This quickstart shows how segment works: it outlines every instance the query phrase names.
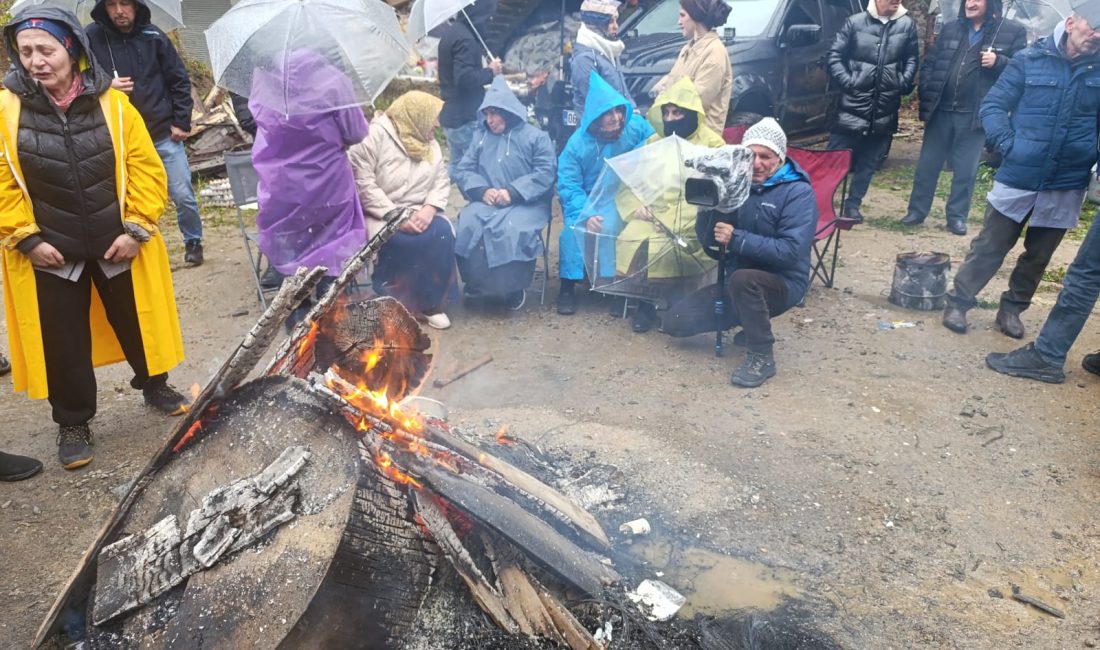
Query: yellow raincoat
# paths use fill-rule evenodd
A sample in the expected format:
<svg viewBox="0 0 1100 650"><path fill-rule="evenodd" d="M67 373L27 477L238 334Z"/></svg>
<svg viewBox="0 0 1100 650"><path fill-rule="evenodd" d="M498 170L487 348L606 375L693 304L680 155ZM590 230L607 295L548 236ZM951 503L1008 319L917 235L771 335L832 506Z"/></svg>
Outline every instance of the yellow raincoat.
<svg viewBox="0 0 1100 650"><path fill-rule="evenodd" d="M683 187L669 188L667 193L648 206L652 216L691 245L687 251L674 246L671 252L649 262L647 273L648 279L666 279L700 274L714 267L717 263L707 255L699 244L695 231L697 208L682 200ZM621 217L626 224L616 242L616 272L625 275L638 269L631 269L635 255L644 242L649 242L648 253L652 257L670 244L668 235L648 220L640 218L636 211L642 206L637 197L625 186L617 195L616 202ZM725 144L722 138L705 124L702 101L692 81L685 76L658 95L646 116L656 133L647 140L648 145L664 138L662 107L670 103L699 114L699 127L685 140L691 144L707 147L718 147ZM651 161L659 165L683 165L681 160ZM654 169L653 177L678 176L678 170L663 174Z"/></svg>
<svg viewBox="0 0 1100 650"><path fill-rule="evenodd" d="M136 304L149 375L166 373L184 359L183 347L166 247L157 225L167 203L166 172L140 116L124 94L111 88L98 97L112 139L115 157L118 200L124 222L134 223L150 233L150 241L143 243L131 266ZM39 231L16 149L21 103L17 96L6 90L0 92L0 202L0 236L4 301L14 388L34 399L45 399L48 393L35 275L28 257L14 248L22 239ZM96 367L126 360L93 284L91 313L92 361Z"/></svg>

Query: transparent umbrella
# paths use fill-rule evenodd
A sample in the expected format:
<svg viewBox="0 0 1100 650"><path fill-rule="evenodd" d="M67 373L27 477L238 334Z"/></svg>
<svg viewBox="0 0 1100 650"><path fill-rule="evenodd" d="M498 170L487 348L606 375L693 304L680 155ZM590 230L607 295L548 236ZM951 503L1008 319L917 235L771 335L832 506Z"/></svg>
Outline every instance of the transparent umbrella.
<svg viewBox="0 0 1100 650"><path fill-rule="evenodd" d="M470 21L469 17L466 13L466 8L473 4L476 0L415 0L410 10L407 35L411 43L415 43L426 36L428 32L461 13L463 20ZM494 57L482 37L471 21L471 28L490 58Z"/></svg>
<svg viewBox="0 0 1100 650"><path fill-rule="evenodd" d="M716 263L703 249L696 234L698 209L684 201L684 187L687 179L702 177L701 173L684 165L686 160L713 154L716 150L692 144L676 136L669 136L640 148L609 159L586 203L581 219L572 230L584 255L585 266L593 291L660 302L696 288ZM600 217L598 230L589 222L590 217Z"/></svg>
<svg viewBox="0 0 1100 650"><path fill-rule="evenodd" d="M73 12L83 25L93 22L90 13L95 5L95 0L19 0L11 6L9 12L12 17L16 16L23 10L32 6L50 6L64 9ZM168 32L183 27L182 10L180 0L141 0L149 7L151 15L150 22L164 31Z"/></svg>
<svg viewBox="0 0 1100 650"><path fill-rule="evenodd" d="M372 103L402 67L409 48L393 8L378 0L242 0L213 24L205 33L215 80L224 88L287 115L308 114ZM342 74L348 80L328 83L317 75Z"/></svg>

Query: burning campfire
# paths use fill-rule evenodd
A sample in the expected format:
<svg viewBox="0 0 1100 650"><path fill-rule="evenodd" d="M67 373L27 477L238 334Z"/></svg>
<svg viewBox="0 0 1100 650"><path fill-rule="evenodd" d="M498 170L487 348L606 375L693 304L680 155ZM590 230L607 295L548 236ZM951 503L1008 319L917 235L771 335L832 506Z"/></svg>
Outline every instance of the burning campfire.
<svg viewBox="0 0 1100 650"><path fill-rule="evenodd" d="M142 474L88 554L40 630L38 644L59 628L62 616L82 618L90 647L232 647L240 644L291 647L401 647L442 559L460 576L476 604L506 633L541 637L575 650L600 646L553 593L598 595L620 577L606 557L610 541L597 520L548 484L454 434L446 422L402 405L425 380L431 366L430 339L399 303L387 297L353 304L336 301L337 291L391 234L387 230L360 253L331 291L283 343L260 378L243 384L289 314L320 278L319 269L294 275L212 381L197 394L193 407ZM500 445L514 444L504 426L494 436Z"/></svg>

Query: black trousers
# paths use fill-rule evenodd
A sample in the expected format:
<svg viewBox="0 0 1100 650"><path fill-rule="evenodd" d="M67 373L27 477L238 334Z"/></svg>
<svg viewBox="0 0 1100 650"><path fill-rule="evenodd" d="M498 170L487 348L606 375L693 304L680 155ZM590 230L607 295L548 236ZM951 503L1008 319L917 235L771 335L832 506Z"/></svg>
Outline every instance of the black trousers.
<svg viewBox="0 0 1100 650"><path fill-rule="evenodd" d="M1030 214L1021 224L1009 218L990 206L986 212L981 231L972 241L967 256L955 275L953 287L946 295L953 305L964 310L972 309L977 303L976 297L1001 267L1007 254L1015 245L1030 218ZM1028 226L1024 238L1024 253L1020 255L1008 281L1008 288L1001 296L1001 304L1020 313L1027 309L1051 258L1065 234L1066 229L1035 227Z"/></svg>
<svg viewBox="0 0 1100 650"><path fill-rule="evenodd" d="M751 269L741 269L734 272L727 278L725 320L721 325L723 330L740 325L745 333L747 346L751 351L763 354L771 354L774 341L770 319L784 312L788 294L787 286L780 276L769 272ZM662 320L662 331L674 337L684 337L707 332L717 331L719 325L715 313L716 284L699 289L672 307Z"/></svg>
<svg viewBox="0 0 1100 650"><path fill-rule="evenodd" d="M92 342L89 311L91 304L93 282L102 301L108 320L135 375L130 384L135 388L167 382L167 373L149 377L134 295L131 273L127 271L108 279L94 259L89 260L76 283L41 271L35 273L49 396L54 421L61 426L85 424L96 414L97 390L92 358Z"/></svg>
<svg viewBox="0 0 1100 650"><path fill-rule="evenodd" d="M851 172L852 177L849 186L849 192L844 202L844 209L858 209L869 188L872 178L883 156L889 150L894 134L860 135L842 132L832 132L827 146L828 150L843 149L850 149L852 153Z"/></svg>

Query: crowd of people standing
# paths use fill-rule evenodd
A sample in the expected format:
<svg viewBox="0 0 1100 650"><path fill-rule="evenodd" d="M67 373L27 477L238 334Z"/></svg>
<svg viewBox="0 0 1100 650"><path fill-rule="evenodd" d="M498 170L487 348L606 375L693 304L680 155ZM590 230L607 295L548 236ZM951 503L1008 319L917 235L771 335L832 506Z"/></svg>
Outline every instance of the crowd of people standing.
<svg viewBox="0 0 1100 650"><path fill-rule="evenodd" d="M439 54L440 97L412 90L369 119L354 104L347 79L324 55L304 49L257 73L247 102L259 188L259 243L277 276L303 265L328 266L323 292L344 263L388 222L403 218L401 229L381 248L371 276L375 293L395 297L432 328L450 328L447 306L463 295L472 305L494 302L520 310L541 254L555 190L562 208L557 312L565 317L578 311L580 281L640 277L655 289L634 301L631 329L680 336L741 327L734 341L749 351L730 381L741 387L759 386L777 373L771 319L802 301L810 281L810 251L818 218L810 176L788 156L786 135L778 122L767 117L745 130L743 144L751 153L745 201L736 211L697 210L677 191L643 201L627 187L605 192L609 158L678 139L696 153L721 147L734 83L728 49L715 30L726 22L731 8L724 0L682 0L678 23L686 41L671 70L651 90L651 109L642 115L621 74L616 0L584 0L571 72L579 126L557 154L549 136L528 122L526 108L503 79L501 60L484 55L477 31L492 14L491 0L480 0L444 29ZM166 251L157 223L171 195L190 266L203 263L202 229L181 143L190 128L190 91L177 52L150 21L143 0L99 0L92 14L97 23L85 31L70 13L41 6L22 13L3 29L13 64L0 95L0 137L8 164L0 165L0 224L9 343L14 389L49 401L58 427L58 459L67 470L86 465L94 457L90 421L96 410L95 366L127 360L147 404L168 414L182 414L188 402L167 383L167 373L184 358ZM853 151L852 184L840 217L859 224L863 197L897 129L901 100L920 82L920 114L926 133L904 224L917 227L927 218L940 169L949 159L955 174L947 204L947 229L964 236L981 148L987 144L1001 159L982 228L955 278L942 324L959 334L967 332L966 314L1023 231L1025 250L1010 278L995 323L1011 338L1025 336L1020 318L1065 230L1074 227L1097 154L1100 83L1100 0L1075 0L1074 14L1028 47L1024 28L1005 18L1000 0L966 0L921 63L915 24L899 0L869 0L866 10L848 18L829 50L826 69L842 92L829 146ZM995 371L1060 382L1066 354L1100 293L1095 257L1100 236L1090 230L1050 319L1034 344L988 360ZM0 453L0 480L20 480L42 467L26 457ZM279 93L305 110L272 111L264 93ZM460 210L448 210L452 182L468 203ZM1100 355L1089 355L1085 368L1100 373ZM676 244L668 257L655 255L662 242ZM450 161L434 134L442 126ZM715 299L729 306L718 319ZM284 89L269 76L290 80Z"/></svg>

